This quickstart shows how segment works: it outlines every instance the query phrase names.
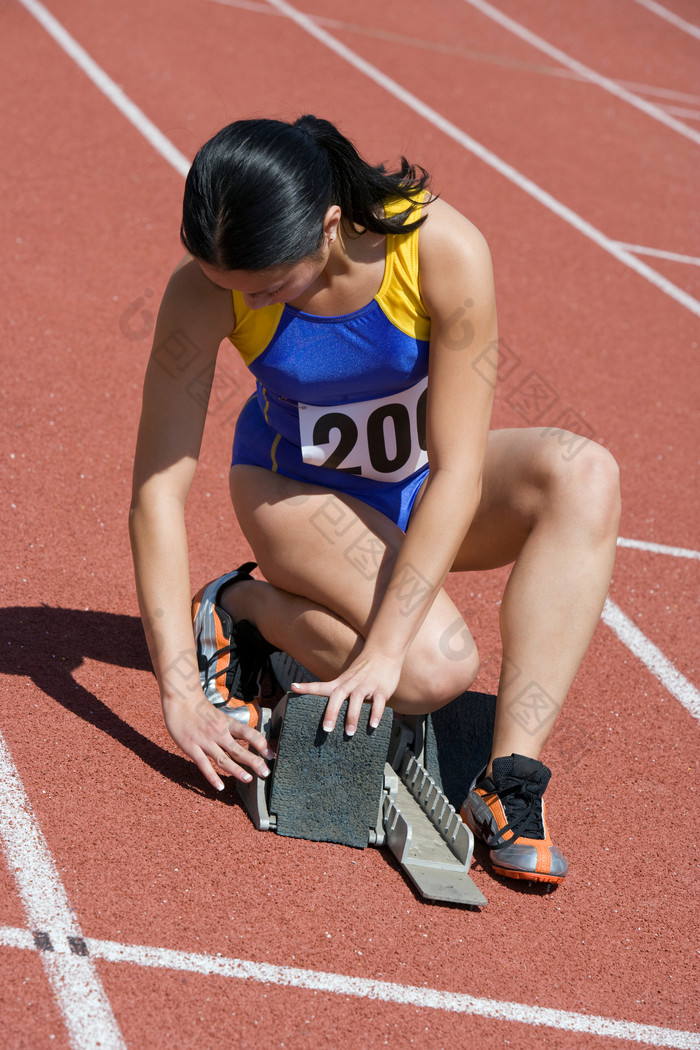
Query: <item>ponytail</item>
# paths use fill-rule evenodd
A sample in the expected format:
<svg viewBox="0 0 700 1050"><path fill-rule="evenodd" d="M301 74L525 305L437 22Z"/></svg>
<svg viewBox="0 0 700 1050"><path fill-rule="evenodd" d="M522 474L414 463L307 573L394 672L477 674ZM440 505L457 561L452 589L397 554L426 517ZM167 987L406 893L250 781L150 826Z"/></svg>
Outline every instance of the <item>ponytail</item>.
<svg viewBox="0 0 700 1050"><path fill-rule="evenodd" d="M332 174L332 203L339 206L344 217L360 229L382 234L409 233L423 223L425 216L409 223L405 221L413 208L416 199L428 186L430 177L424 168L412 165L402 156L400 170L388 173L383 165L372 166L361 157L351 142L330 122L312 115L306 115L299 118L293 126L301 128L327 153ZM381 213L380 206L389 197L404 199L408 208L398 214L386 219Z"/></svg>
<svg viewBox="0 0 700 1050"><path fill-rule="evenodd" d="M332 204L338 205L344 218L361 233L367 230L382 234L410 232L424 222L424 217L406 223L417 196L427 188L430 179L424 169L410 165L403 157L398 171L388 173L383 165L372 166L362 159L352 144L329 122L307 114L292 124L274 120L241 120L225 127L199 150L187 175L180 237L186 250L196 258L220 269L257 271L297 262L321 249L324 215ZM407 207L402 213L385 218L381 205L389 197L405 199Z"/></svg>

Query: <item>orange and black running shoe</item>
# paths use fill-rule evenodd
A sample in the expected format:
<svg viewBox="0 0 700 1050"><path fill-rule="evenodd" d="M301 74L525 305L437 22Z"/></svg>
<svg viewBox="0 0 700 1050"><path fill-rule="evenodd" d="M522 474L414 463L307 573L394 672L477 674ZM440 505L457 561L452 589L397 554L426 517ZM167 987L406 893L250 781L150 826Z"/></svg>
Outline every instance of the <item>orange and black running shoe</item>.
<svg viewBox="0 0 700 1050"><path fill-rule="evenodd" d="M553 845L547 826L543 796L551 776L551 770L538 761L519 754L494 759L492 777L480 776L475 782L461 810L461 818L489 848L494 871L500 875L537 882L560 884L567 875L568 863L557 847Z"/></svg>
<svg viewBox="0 0 700 1050"><path fill-rule="evenodd" d="M256 563L246 563L238 569L224 575L204 586L192 600L192 615L198 664L202 689L212 704L237 720L254 728L258 725L260 714L258 698L261 675L268 670L270 654L276 651L247 619L236 622L219 603L223 590L236 581L249 580Z"/></svg>

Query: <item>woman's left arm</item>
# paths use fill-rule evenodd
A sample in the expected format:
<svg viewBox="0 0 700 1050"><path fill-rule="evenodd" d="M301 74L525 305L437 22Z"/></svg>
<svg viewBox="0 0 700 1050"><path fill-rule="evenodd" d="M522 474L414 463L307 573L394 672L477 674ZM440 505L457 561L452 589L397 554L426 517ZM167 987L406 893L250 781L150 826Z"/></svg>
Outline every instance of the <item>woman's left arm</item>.
<svg viewBox="0 0 700 1050"><path fill-rule="evenodd" d="M431 322L426 432L430 474L419 504L415 508L393 572L362 649L355 661L333 682L304 685L303 690L330 696L323 727L333 727L342 701L350 699L345 731L353 730L362 702L372 699L371 723L377 725L384 707L396 688L405 656L449 572L478 507L494 390L489 375L494 370L497 342L495 299L490 253L482 234L465 218L442 201L433 202L419 236L421 294Z"/></svg>

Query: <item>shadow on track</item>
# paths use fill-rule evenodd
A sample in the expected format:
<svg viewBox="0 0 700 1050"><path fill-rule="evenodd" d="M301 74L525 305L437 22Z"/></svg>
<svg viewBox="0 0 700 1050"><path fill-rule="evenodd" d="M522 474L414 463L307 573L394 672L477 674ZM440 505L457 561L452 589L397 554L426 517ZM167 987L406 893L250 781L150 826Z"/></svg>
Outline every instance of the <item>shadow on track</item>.
<svg viewBox="0 0 700 1050"><path fill-rule="evenodd" d="M140 620L135 616L105 612L58 608L43 605L36 607L8 607L0 610L0 634L5 642L0 653L0 672L29 678L45 694L131 751L148 766L177 784L202 796L212 794L196 766L183 756L171 753L130 725L94 694L76 681L72 674L88 658L120 668L144 671L152 670Z"/></svg>

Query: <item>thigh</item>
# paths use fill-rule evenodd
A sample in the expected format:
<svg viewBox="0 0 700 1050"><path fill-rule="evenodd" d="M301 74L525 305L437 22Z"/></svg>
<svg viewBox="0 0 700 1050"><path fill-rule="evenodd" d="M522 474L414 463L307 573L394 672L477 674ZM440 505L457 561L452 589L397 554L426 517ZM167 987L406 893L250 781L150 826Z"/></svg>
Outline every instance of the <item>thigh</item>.
<svg viewBox="0 0 700 1050"><path fill-rule="evenodd" d="M240 465L232 467L230 478L232 500L240 525L265 578L277 587L317 603L345 621L361 636L365 638L387 585L404 535L397 525L374 508L344 494L322 490L257 467ZM400 692L403 698L422 698L426 711L449 701L468 687L476 673L478 658L473 639L460 613L447 594L441 590L411 646L405 665L406 674Z"/></svg>
<svg viewBox="0 0 700 1050"><path fill-rule="evenodd" d="M237 465L230 472L231 497L240 526L266 579L278 587L325 606L348 622L354 629L364 634L389 579L404 535L395 523L374 508L346 494L330 491L253 466Z"/></svg>
<svg viewBox="0 0 700 1050"><path fill-rule="evenodd" d="M470 571L490 569L509 564L516 559L533 527L548 505L554 484L566 483L567 476L574 477L589 453L584 450L575 459L567 459L568 439L585 443L585 439L552 428L523 428L492 431L489 436L482 483L482 497L473 521L453 565L453 571ZM590 443L594 455L599 446Z"/></svg>

